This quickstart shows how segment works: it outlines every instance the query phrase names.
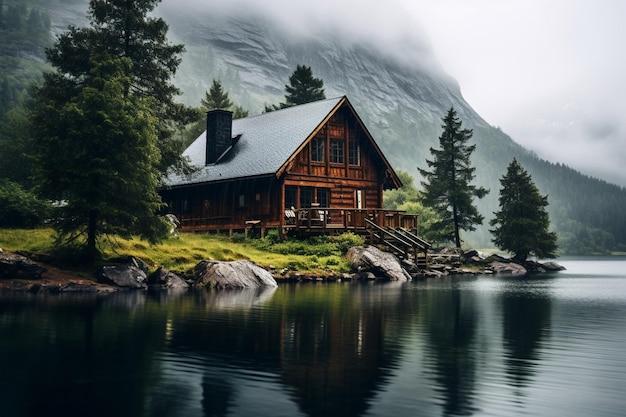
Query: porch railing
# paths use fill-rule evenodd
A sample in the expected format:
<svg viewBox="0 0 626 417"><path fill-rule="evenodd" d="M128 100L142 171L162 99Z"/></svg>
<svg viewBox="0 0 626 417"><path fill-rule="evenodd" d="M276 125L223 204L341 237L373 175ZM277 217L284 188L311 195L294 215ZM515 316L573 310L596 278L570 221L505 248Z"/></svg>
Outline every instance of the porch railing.
<svg viewBox="0 0 626 417"><path fill-rule="evenodd" d="M295 210L287 210L285 218L288 227L293 227L299 229L331 229L364 230L367 226L366 219L381 227L403 228L404 229L416 230L418 226L417 219L417 215L411 214L398 210L390 210L377 208L373 209L353 209L322 207L314 207L310 208Z"/></svg>

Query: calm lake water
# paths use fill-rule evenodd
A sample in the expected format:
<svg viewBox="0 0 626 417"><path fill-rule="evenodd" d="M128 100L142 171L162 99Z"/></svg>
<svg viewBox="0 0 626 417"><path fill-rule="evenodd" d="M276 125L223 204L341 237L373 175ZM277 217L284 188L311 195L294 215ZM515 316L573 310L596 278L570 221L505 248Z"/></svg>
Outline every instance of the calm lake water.
<svg viewBox="0 0 626 417"><path fill-rule="evenodd" d="M256 292L195 292L180 294L147 294L136 292L102 296L0 294L0 417L25 416L397 416L626 416L626 259L559 259L568 271L522 279L509 276L461 276L397 284L351 283L282 285L275 290Z"/></svg>

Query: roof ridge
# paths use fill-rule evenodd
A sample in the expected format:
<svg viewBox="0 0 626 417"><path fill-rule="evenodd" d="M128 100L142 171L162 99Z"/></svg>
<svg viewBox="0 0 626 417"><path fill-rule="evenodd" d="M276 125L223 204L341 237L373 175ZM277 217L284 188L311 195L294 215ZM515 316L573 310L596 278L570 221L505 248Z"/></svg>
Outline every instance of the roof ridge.
<svg viewBox="0 0 626 417"><path fill-rule="evenodd" d="M305 103L293 106L287 107L258 114L244 118L235 120L240 120L251 119L273 114L275 114L286 111L291 110L298 108L302 108L302 106L307 106L315 104L319 104L323 102L338 101L347 96L345 95L341 95L335 97L317 100L312 102Z"/></svg>

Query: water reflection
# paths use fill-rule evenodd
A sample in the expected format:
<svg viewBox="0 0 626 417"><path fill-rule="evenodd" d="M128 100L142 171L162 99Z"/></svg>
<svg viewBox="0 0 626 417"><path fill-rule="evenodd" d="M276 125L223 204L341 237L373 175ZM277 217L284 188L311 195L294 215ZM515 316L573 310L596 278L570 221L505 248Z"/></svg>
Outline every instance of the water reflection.
<svg viewBox="0 0 626 417"><path fill-rule="evenodd" d="M462 295L461 289L453 285L451 291L440 291L428 292L425 302L429 307L427 315L426 335L429 342L427 346L429 363L432 368L431 374L443 403L443 415L469 415L474 411L473 401L476 372L476 326L475 301L471 294Z"/></svg>
<svg viewBox="0 0 626 417"><path fill-rule="evenodd" d="M573 289L553 280L511 280L488 277L459 277L392 285L351 283L283 285L268 291L248 291L168 293L131 292L104 296L0 295L0 416L27 416L43 414L106 416L217 416L262 415L282 416L491 415L533 414L538 415L576 415L577 408L556 401L561 411L554 413L556 393L592 403L604 397L600 415L609 415L626 404L614 388L626 384L626 377L615 370L624 368L626 344L623 332L626 308L624 298L609 305L572 301ZM602 383L603 393L593 392L594 385L573 385L572 380L590 381L600 369L611 383ZM570 357L577 357L577 369L564 366Z"/></svg>
<svg viewBox="0 0 626 417"><path fill-rule="evenodd" d="M536 364L540 362L540 350L543 339L549 337L551 310L550 296L547 288L543 285L546 281L537 281L530 279L518 279L508 284L514 287L509 289L502 294L501 299L503 319L503 342L508 381L515 390L516 395L521 395L520 389L532 384L532 377L537 373Z"/></svg>

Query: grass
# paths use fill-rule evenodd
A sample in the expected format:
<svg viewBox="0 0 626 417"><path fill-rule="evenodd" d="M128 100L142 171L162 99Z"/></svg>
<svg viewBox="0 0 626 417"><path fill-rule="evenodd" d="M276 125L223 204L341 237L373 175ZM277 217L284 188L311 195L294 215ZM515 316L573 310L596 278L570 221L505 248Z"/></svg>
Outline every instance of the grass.
<svg viewBox="0 0 626 417"><path fill-rule="evenodd" d="M206 259L221 261L249 260L265 268L273 268L279 271L297 271L304 274L317 275L346 272L350 269L344 254L347 240L358 244L359 240L352 236L334 238L318 238L305 241L291 240L280 242L275 234L262 239L245 239L240 236L229 237L225 235L182 233L177 237L168 238L159 244L153 245L136 238L126 239L115 237L109 238L101 248L105 260L122 256L133 256L144 260L153 271L160 266L181 275L190 276L195 265ZM19 251L41 255L52 254L54 247L55 234L51 229L0 229L0 248L6 251L15 252Z"/></svg>

